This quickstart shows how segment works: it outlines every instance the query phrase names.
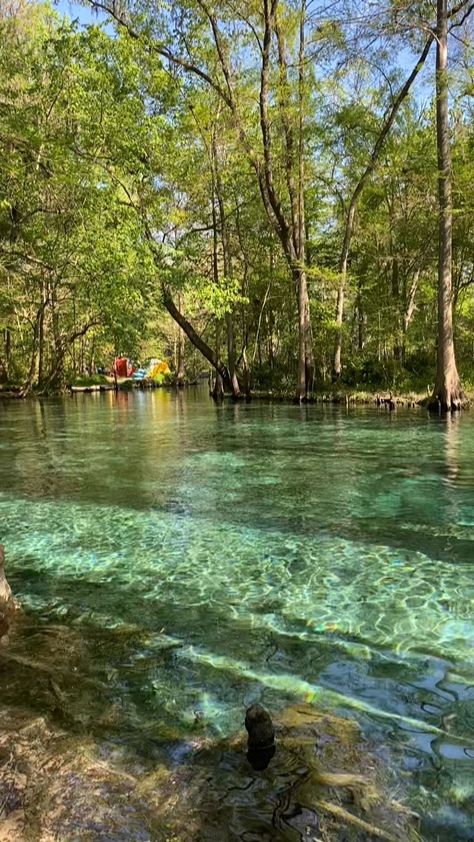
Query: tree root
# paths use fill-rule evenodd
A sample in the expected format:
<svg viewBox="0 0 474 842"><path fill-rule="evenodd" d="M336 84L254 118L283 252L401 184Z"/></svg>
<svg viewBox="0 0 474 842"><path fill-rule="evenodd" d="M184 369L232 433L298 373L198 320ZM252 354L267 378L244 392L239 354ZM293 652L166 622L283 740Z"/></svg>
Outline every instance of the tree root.
<svg viewBox="0 0 474 842"><path fill-rule="evenodd" d="M339 805L334 804L325 800L318 800L315 805L320 809L331 814L345 824L350 824L362 830L371 836L391 842L397 842L396 838L376 826L365 821L352 814Z"/></svg>
<svg viewBox="0 0 474 842"><path fill-rule="evenodd" d="M364 776L355 774L342 773L317 772L315 775L315 779L319 785L331 787L362 787L367 786L369 782Z"/></svg>

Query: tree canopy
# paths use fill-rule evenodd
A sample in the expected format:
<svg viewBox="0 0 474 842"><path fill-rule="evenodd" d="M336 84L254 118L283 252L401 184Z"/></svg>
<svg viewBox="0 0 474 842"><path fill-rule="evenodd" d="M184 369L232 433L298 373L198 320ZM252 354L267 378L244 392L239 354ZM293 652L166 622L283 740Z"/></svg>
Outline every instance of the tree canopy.
<svg viewBox="0 0 474 842"><path fill-rule="evenodd" d="M451 64L434 72L439 17L431 4L390 2L372 7L348 0L326 7L303 0L163 3L108 0L87 3L99 12L96 22L86 27L67 19L46 3L11 0L0 11L0 35L7 48L0 54L0 327L0 374L5 381L20 383L23 391L55 389L121 353L139 358L158 351L178 365L178 349L193 357L195 368L212 366L217 386L237 396L252 389L291 391L302 401L334 379L351 387L434 387L439 316L437 308L440 200L439 107L440 92L448 90L447 134L452 162L452 287L447 299L453 307L458 365L465 380L471 380L474 324L473 109L474 84L468 1L444 9Z"/></svg>

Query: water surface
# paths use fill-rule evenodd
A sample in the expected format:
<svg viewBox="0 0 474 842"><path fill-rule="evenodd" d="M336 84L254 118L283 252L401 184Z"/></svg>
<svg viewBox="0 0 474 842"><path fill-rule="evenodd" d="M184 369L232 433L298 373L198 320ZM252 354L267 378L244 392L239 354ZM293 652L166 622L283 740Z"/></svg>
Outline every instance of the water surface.
<svg viewBox="0 0 474 842"><path fill-rule="evenodd" d="M0 540L6 546L10 582L27 611L29 623L10 643L16 653L29 658L54 658L71 692L71 704L108 728L110 737L146 755L165 734L179 764L180 736L193 727L208 735L228 735L242 726L242 710L255 700L276 711L300 698L357 717L374 744L388 746L412 804L422 814L424 839L473 839L474 759L474 580L474 416L468 413L449 419L430 418L423 411L399 412L260 404L215 406L202 391L190 389L186 394L166 392L77 396L62 400L0 403ZM3 670L2 702L51 711L51 699L46 690L10 679ZM120 709L120 728L104 718L104 702ZM55 628L68 628L72 636L59 654Z"/></svg>

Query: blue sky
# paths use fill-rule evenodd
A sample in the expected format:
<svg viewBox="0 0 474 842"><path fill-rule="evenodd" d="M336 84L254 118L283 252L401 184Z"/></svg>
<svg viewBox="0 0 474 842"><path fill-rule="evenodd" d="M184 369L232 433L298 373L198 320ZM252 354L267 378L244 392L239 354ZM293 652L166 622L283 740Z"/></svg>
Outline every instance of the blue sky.
<svg viewBox="0 0 474 842"><path fill-rule="evenodd" d="M85 7L72 0L53 0L55 6L61 13L66 15L72 19L78 19L83 24L87 24L91 22L96 22L101 18L92 13L90 8Z"/></svg>
<svg viewBox="0 0 474 842"><path fill-rule="evenodd" d="M86 25L92 22L96 23L101 20L106 20L107 16L102 13L97 14L93 13L90 8L79 3L75 0L51 0L60 13L64 14L73 19L78 19L81 24ZM431 87L430 76L425 67L421 74L421 79L418 79L414 87L414 93L417 98L424 99L430 95ZM405 72L411 70L416 57L408 48L401 51L398 57L399 64ZM431 68L433 61L434 49L432 54L428 60L427 65ZM112 32L114 28L110 26L108 31Z"/></svg>

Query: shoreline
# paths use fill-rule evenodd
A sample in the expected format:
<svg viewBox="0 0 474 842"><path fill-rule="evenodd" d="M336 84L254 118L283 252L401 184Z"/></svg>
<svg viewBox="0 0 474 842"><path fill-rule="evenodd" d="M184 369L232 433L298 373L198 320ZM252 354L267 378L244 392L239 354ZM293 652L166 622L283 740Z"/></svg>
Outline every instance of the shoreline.
<svg viewBox="0 0 474 842"><path fill-rule="evenodd" d="M388 411L395 411L399 409L427 409L428 394L414 391L395 394L390 390L369 391L360 389L348 390L340 389L333 391L325 389L315 393L300 403L304 405L373 406ZM158 389L180 392L203 385L205 381L177 386L173 384L153 384L133 383L128 379L116 387L114 383L107 383L71 386L45 394L32 391L22 395L20 387L12 388L0 388L0 400L56 399L60 397L71 397L77 394L93 394L109 392L126 393L137 391L154 391ZM286 404L297 404L293 394L285 391L269 390L256 390L251 392L250 396L243 394L238 399L227 393L221 398L214 398L210 393L208 397L218 403L228 401L249 403L255 401ZM469 409L469 405L474 399L474 394L466 392L467 404L463 409Z"/></svg>

